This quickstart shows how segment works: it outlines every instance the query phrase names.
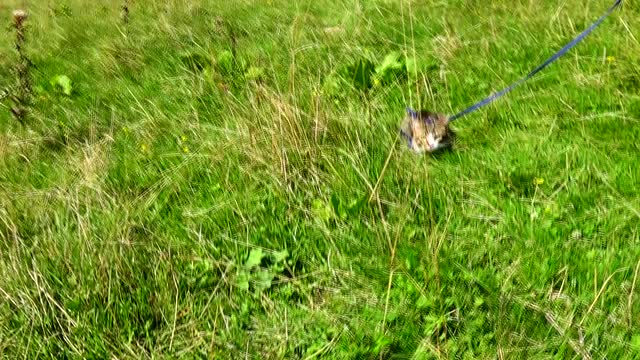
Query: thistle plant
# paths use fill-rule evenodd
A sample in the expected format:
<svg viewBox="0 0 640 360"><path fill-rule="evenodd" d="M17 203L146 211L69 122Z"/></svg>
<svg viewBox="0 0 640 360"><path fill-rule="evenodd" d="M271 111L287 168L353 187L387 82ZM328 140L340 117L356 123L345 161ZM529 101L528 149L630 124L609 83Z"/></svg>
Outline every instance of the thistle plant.
<svg viewBox="0 0 640 360"><path fill-rule="evenodd" d="M123 0L123 3L121 9L122 9L121 16L122 21L124 25L128 25L129 21L129 12L130 14L129 5L129 0Z"/></svg>
<svg viewBox="0 0 640 360"><path fill-rule="evenodd" d="M30 69L30 62L26 54L25 47L25 22L28 16L26 11L19 9L13 12L13 26L16 32L15 47L18 54L18 60L15 69L17 76L17 88L16 93L11 96L14 104L11 108L11 112L18 121L23 122L27 114L27 108L30 100L31 90L31 84L29 71Z"/></svg>

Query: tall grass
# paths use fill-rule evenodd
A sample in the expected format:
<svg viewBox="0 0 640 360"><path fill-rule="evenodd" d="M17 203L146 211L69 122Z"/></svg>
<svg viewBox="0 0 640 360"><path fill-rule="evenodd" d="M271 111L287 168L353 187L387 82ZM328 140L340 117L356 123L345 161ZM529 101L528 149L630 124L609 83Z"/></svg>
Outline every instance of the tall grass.
<svg viewBox="0 0 640 360"><path fill-rule="evenodd" d="M128 1L128 21L122 23L122 1L62 2L29 1L28 53L33 62L33 97L28 123L14 122L8 109L0 106L0 355L6 359L65 358L366 359L497 358L501 359L584 358L636 359L640 351L638 275L640 264L638 139L640 135L639 8L629 1L582 44L529 83L494 104L454 123L459 135L455 151L436 157L409 154L398 137L398 126L407 104L451 113L515 80L572 38L600 15L609 2L411 1ZM415 60L417 74L363 91L351 87L342 70L366 58L377 65L394 50ZM11 66L16 60L10 37L0 37L0 88L12 86ZM7 20L22 1L10 0L0 4L0 16ZM52 79L70 78L71 94Z"/></svg>

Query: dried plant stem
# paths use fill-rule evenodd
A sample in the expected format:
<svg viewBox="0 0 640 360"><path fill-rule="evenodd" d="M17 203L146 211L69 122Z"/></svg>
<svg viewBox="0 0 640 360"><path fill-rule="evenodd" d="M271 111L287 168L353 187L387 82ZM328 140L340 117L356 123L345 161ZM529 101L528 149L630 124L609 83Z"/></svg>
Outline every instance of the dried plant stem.
<svg viewBox="0 0 640 360"><path fill-rule="evenodd" d="M129 0L124 0L123 2L122 9L121 18L124 25L128 25L129 21L129 16L130 12L129 5Z"/></svg>
<svg viewBox="0 0 640 360"><path fill-rule="evenodd" d="M11 110L15 118L23 124L27 114L27 107L29 103L31 91L31 84L29 70L30 62L26 55L25 48L25 28L24 24L27 18L27 14L26 11L18 9L13 12L13 26L16 32L15 47L18 54L18 61L16 65L16 69L18 84L17 92L12 98L14 105Z"/></svg>

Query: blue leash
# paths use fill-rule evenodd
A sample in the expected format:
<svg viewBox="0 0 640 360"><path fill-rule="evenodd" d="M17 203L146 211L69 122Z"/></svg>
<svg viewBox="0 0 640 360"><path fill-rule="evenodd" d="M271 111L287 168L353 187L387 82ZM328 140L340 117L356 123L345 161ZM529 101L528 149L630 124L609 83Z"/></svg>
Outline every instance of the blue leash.
<svg viewBox="0 0 640 360"><path fill-rule="evenodd" d="M601 16L598 20L585 30L573 40L548 59L542 64L536 68L527 75L501 91L492 95L462 111L448 118L450 122L455 120L474 111L511 91L512 89L526 81L545 68L567 52L581 41L590 33L623 2L620 0L616 0L616 1L605 14Z"/></svg>

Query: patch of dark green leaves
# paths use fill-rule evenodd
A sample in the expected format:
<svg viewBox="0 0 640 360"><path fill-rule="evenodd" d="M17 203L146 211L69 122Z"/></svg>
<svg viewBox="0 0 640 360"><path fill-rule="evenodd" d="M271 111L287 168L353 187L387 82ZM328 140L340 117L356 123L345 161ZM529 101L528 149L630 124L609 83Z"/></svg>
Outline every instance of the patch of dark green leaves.
<svg viewBox="0 0 640 360"><path fill-rule="evenodd" d="M279 251L269 254L265 254L261 248L255 248L250 251L243 265L239 267L236 279L236 284L240 290L253 292L254 294L258 294L271 288L275 277L284 271L289 254L287 250Z"/></svg>
<svg viewBox="0 0 640 360"><path fill-rule="evenodd" d="M373 87L382 86L388 86L398 81L404 81L417 78L420 68L415 58L410 58L405 56L398 51L394 51L389 53L377 64L368 58L364 57L357 59L353 62L342 67L330 75L324 78L323 83L323 88L325 92L331 95L344 95L347 86L352 88L359 92L369 92Z"/></svg>
<svg viewBox="0 0 640 360"><path fill-rule="evenodd" d="M239 84L242 80L251 81L255 81L263 79L265 75L265 69L259 66L252 65L243 57L234 55L230 50L221 50L213 55L209 55L198 52L188 52L181 55L180 60L189 71L196 73L203 73L205 78L219 82L230 84Z"/></svg>

